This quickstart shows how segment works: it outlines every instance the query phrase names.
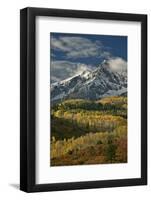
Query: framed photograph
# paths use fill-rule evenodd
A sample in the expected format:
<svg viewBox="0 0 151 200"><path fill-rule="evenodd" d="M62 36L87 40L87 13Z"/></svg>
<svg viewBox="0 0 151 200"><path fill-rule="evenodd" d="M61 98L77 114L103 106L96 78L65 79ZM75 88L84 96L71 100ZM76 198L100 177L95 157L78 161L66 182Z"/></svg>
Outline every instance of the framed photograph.
<svg viewBox="0 0 151 200"><path fill-rule="evenodd" d="M142 14L133 14L85 11L39 8L26 8L21 10L20 15L20 134L20 189L27 192L32 192L79 189L130 186L147 184L147 16Z"/></svg>

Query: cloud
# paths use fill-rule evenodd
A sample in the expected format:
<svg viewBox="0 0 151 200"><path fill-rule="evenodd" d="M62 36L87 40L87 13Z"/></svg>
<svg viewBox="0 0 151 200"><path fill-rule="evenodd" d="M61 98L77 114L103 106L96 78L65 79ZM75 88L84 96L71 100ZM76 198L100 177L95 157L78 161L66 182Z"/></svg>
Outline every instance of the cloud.
<svg viewBox="0 0 151 200"><path fill-rule="evenodd" d="M109 66L114 72L127 72L127 62L123 59L119 57L114 57L116 58L112 58L108 60Z"/></svg>
<svg viewBox="0 0 151 200"><path fill-rule="evenodd" d="M64 60L55 60L57 61L52 61L51 64L51 82L54 82L63 80L68 78L77 74L79 74L86 70L91 70L93 68L94 70L93 66L84 64L82 63L76 63Z"/></svg>
<svg viewBox="0 0 151 200"><path fill-rule="evenodd" d="M95 70L97 66L88 65L83 63L69 62L71 61L63 60L54 60L56 61L51 61L50 74L51 72L51 83L60 81L76 75L81 73L87 70L91 71ZM119 73L123 72L127 72L127 62L123 59L119 57L114 57L107 59L108 64L110 68L113 72L119 72Z"/></svg>
<svg viewBox="0 0 151 200"><path fill-rule="evenodd" d="M96 57L101 57L105 58L109 56L109 52L105 51L103 46L101 42L97 40L95 41L82 37L72 36L71 37L67 36L61 36L58 38L52 37L51 40L51 48L55 49L56 50L64 52L66 57L69 58L79 58Z"/></svg>

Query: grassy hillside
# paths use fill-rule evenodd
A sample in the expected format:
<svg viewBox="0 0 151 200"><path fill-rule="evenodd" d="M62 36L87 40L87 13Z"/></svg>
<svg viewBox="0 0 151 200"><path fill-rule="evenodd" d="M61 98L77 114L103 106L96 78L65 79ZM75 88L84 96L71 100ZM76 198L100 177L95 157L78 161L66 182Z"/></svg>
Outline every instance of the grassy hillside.
<svg viewBox="0 0 151 200"><path fill-rule="evenodd" d="M119 163L127 161L127 97L108 97L97 101L83 100L81 99L67 100L54 106L51 111L51 150L50 148L51 156L51 166L65 165L86 164L109 163Z"/></svg>

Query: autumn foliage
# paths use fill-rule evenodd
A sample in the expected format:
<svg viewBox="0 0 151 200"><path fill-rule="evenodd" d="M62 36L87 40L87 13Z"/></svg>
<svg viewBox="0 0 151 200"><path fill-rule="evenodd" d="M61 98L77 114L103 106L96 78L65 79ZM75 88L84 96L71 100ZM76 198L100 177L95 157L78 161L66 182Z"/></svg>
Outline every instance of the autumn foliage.
<svg viewBox="0 0 151 200"><path fill-rule="evenodd" d="M127 97L107 97L100 100L96 101L77 99L67 100L53 106L51 112L51 139L50 160L51 166L75 165L88 164L123 163L127 162Z"/></svg>

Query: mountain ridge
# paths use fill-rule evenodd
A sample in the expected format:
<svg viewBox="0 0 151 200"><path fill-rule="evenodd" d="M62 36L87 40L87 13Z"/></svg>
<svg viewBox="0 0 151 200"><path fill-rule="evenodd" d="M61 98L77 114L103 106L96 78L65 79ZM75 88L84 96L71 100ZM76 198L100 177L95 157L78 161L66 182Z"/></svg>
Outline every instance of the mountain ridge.
<svg viewBox="0 0 151 200"><path fill-rule="evenodd" d="M86 70L81 73L67 79L51 84L51 102L53 103L58 102L65 99L77 99L75 98L85 99L96 100L103 97L110 96L118 96L123 94L127 94L127 77L126 72L121 72L119 73L114 71L110 68L109 63L108 61L103 61L94 71Z"/></svg>

